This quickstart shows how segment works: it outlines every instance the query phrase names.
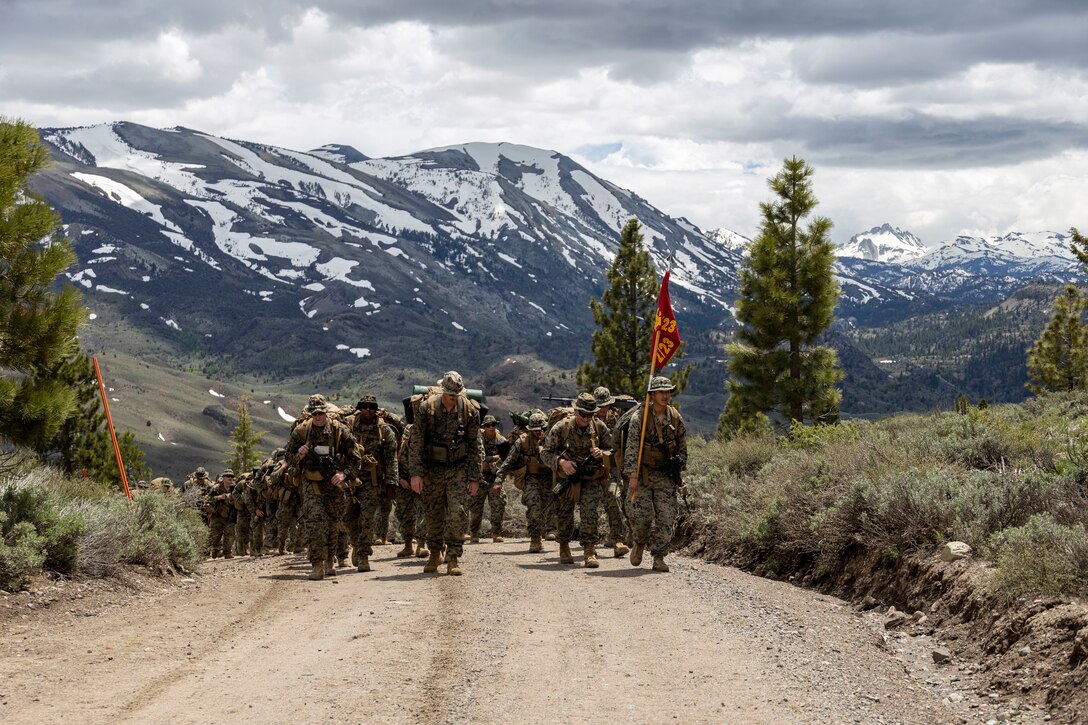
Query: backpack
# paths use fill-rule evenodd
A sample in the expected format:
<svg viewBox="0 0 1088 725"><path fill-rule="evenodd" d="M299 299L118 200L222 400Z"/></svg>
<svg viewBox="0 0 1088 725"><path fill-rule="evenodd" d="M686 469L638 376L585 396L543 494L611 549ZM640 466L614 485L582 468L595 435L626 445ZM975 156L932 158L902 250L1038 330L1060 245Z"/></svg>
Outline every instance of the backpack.
<svg viewBox="0 0 1088 725"><path fill-rule="evenodd" d="M443 393L441 386L429 386L425 392L415 394L403 400L405 415L405 422L410 424L416 422L422 405L427 404L432 406L432 412L434 412L433 407L437 405ZM488 413L488 408L462 392L459 397L465 402L463 407L466 426L471 416L471 410L475 409L479 414L481 420Z"/></svg>

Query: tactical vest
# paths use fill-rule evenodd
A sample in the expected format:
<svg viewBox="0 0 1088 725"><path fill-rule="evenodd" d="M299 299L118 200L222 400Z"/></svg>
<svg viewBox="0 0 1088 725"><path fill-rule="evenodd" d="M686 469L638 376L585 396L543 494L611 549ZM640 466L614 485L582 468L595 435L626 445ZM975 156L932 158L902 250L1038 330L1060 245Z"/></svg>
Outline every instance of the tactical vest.
<svg viewBox="0 0 1088 725"><path fill-rule="evenodd" d="M666 411L664 424L660 424L651 409L648 417L642 457L642 464L656 470L662 468L671 456L677 452L679 445L679 433L675 422L679 420L679 410L668 404Z"/></svg>
<svg viewBox="0 0 1088 725"><path fill-rule="evenodd" d="M424 443L423 459L432 465L448 466L461 462L467 456L469 445L467 428L476 404L463 395L459 395L453 413L459 420L458 429L451 440L438 440L433 428L440 411L445 412L441 405L441 394L430 398L425 403L430 423L427 427L427 439Z"/></svg>

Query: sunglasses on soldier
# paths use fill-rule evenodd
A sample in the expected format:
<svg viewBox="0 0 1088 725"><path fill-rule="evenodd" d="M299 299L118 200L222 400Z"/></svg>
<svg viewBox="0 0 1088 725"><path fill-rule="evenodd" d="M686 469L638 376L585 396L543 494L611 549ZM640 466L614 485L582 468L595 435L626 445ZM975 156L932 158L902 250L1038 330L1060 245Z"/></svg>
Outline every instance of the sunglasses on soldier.
<svg viewBox="0 0 1088 725"><path fill-rule="evenodd" d="M377 411L378 407L377 403L363 403L357 405L357 409L362 410L372 410Z"/></svg>
<svg viewBox="0 0 1088 725"><path fill-rule="evenodd" d="M581 410L576 408L574 411L577 416L581 418L589 418L593 416L593 413Z"/></svg>
<svg viewBox="0 0 1088 725"><path fill-rule="evenodd" d="M497 427L497 424L493 423L485 423L481 425L481 427L486 428L493 428Z"/></svg>

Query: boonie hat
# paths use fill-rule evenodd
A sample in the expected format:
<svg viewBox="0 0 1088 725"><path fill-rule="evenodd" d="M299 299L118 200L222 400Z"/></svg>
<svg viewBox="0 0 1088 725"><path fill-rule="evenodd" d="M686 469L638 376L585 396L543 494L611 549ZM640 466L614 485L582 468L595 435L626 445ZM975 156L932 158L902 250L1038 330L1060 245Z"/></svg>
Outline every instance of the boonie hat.
<svg viewBox="0 0 1088 725"><path fill-rule="evenodd" d="M584 412L591 413L598 411L598 404L594 395L588 392L583 392L578 395L573 404L574 409Z"/></svg>
<svg viewBox="0 0 1088 725"><path fill-rule="evenodd" d="M464 389L464 384L462 376L457 371L447 371L438 382L445 393L454 394L460 394Z"/></svg>
<svg viewBox="0 0 1088 725"><path fill-rule="evenodd" d="M611 405L615 403L615 398L611 395L610 391L607 387L601 386L593 390L593 395L597 403L598 407L603 407Z"/></svg>
<svg viewBox="0 0 1088 725"><path fill-rule="evenodd" d="M672 391L676 388L666 376L655 376L651 381L648 388L648 392L665 391Z"/></svg>
<svg viewBox="0 0 1088 725"><path fill-rule="evenodd" d="M543 430L545 427L547 422L547 418L545 414L539 411L532 413L529 417L528 422L526 426L528 430Z"/></svg>

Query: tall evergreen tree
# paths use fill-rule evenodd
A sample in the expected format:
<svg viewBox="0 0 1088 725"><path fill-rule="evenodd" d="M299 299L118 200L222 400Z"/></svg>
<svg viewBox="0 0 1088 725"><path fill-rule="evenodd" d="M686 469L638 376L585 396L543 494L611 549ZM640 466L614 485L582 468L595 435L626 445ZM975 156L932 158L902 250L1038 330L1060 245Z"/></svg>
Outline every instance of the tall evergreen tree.
<svg viewBox="0 0 1088 725"><path fill-rule="evenodd" d="M1088 274L1088 239L1080 233L1075 226L1069 230L1071 237L1070 249L1076 257L1083 265L1082 270Z"/></svg>
<svg viewBox="0 0 1088 725"><path fill-rule="evenodd" d="M1026 387L1035 394L1051 391L1065 391L1080 390L1088 387L1088 330L1082 321L1086 302L1082 294L1074 284L1067 284L1054 302L1054 311L1050 321L1028 352L1027 369L1030 380Z"/></svg>
<svg viewBox="0 0 1088 725"><path fill-rule="evenodd" d="M0 438L20 445L39 446L53 437L73 406L74 394L68 386L44 373L77 348L75 336L83 311L78 293L70 285L57 295L49 291L53 281L76 259L67 240L59 232L60 218L43 200L25 191L29 177L48 163L49 155L36 130L24 122L0 118Z"/></svg>
<svg viewBox="0 0 1088 725"><path fill-rule="evenodd" d="M608 286L600 300L590 298L590 308L598 328L593 332L591 347L593 362L587 361L578 367L576 377L579 389L588 390L604 385L614 393L625 393L639 397L646 390L648 383L650 352L660 281L643 241L639 220L632 218L623 227L616 256L606 275ZM663 373L670 376L678 395L686 385L692 366L673 367L684 355L682 344Z"/></svg>
<svg viewBox="0 0 1088 725"><path fill-rule="evenodd" d="M249 408L248 395L243 395L238 407L239 421L230 438L231 454L225 462L239 475L255 466L262 460L263 456L258 452L257 447L263 438L264 432L257 432L253 431Z"/></svg>
<svg viewBox="0 0 1088 725"><path fill-rule="evenodd" d="M835 253L828 237L832 222L822 217L814 218L804 230L800 224L817 206L811 183L812 170L801 158L785 159L782 171L768 182L776 198L760 205L763 219L760 233L752 244L740 273L740 285L736 316L741 325L736 334L737 341L729 345L730 397L718 425L720 437L761 425L768 413L777 414L786 424L835 420L841 393L835 386L843 377L834 349L816 344L818 337L829 327L840 291L831 271Z"/></svg>

